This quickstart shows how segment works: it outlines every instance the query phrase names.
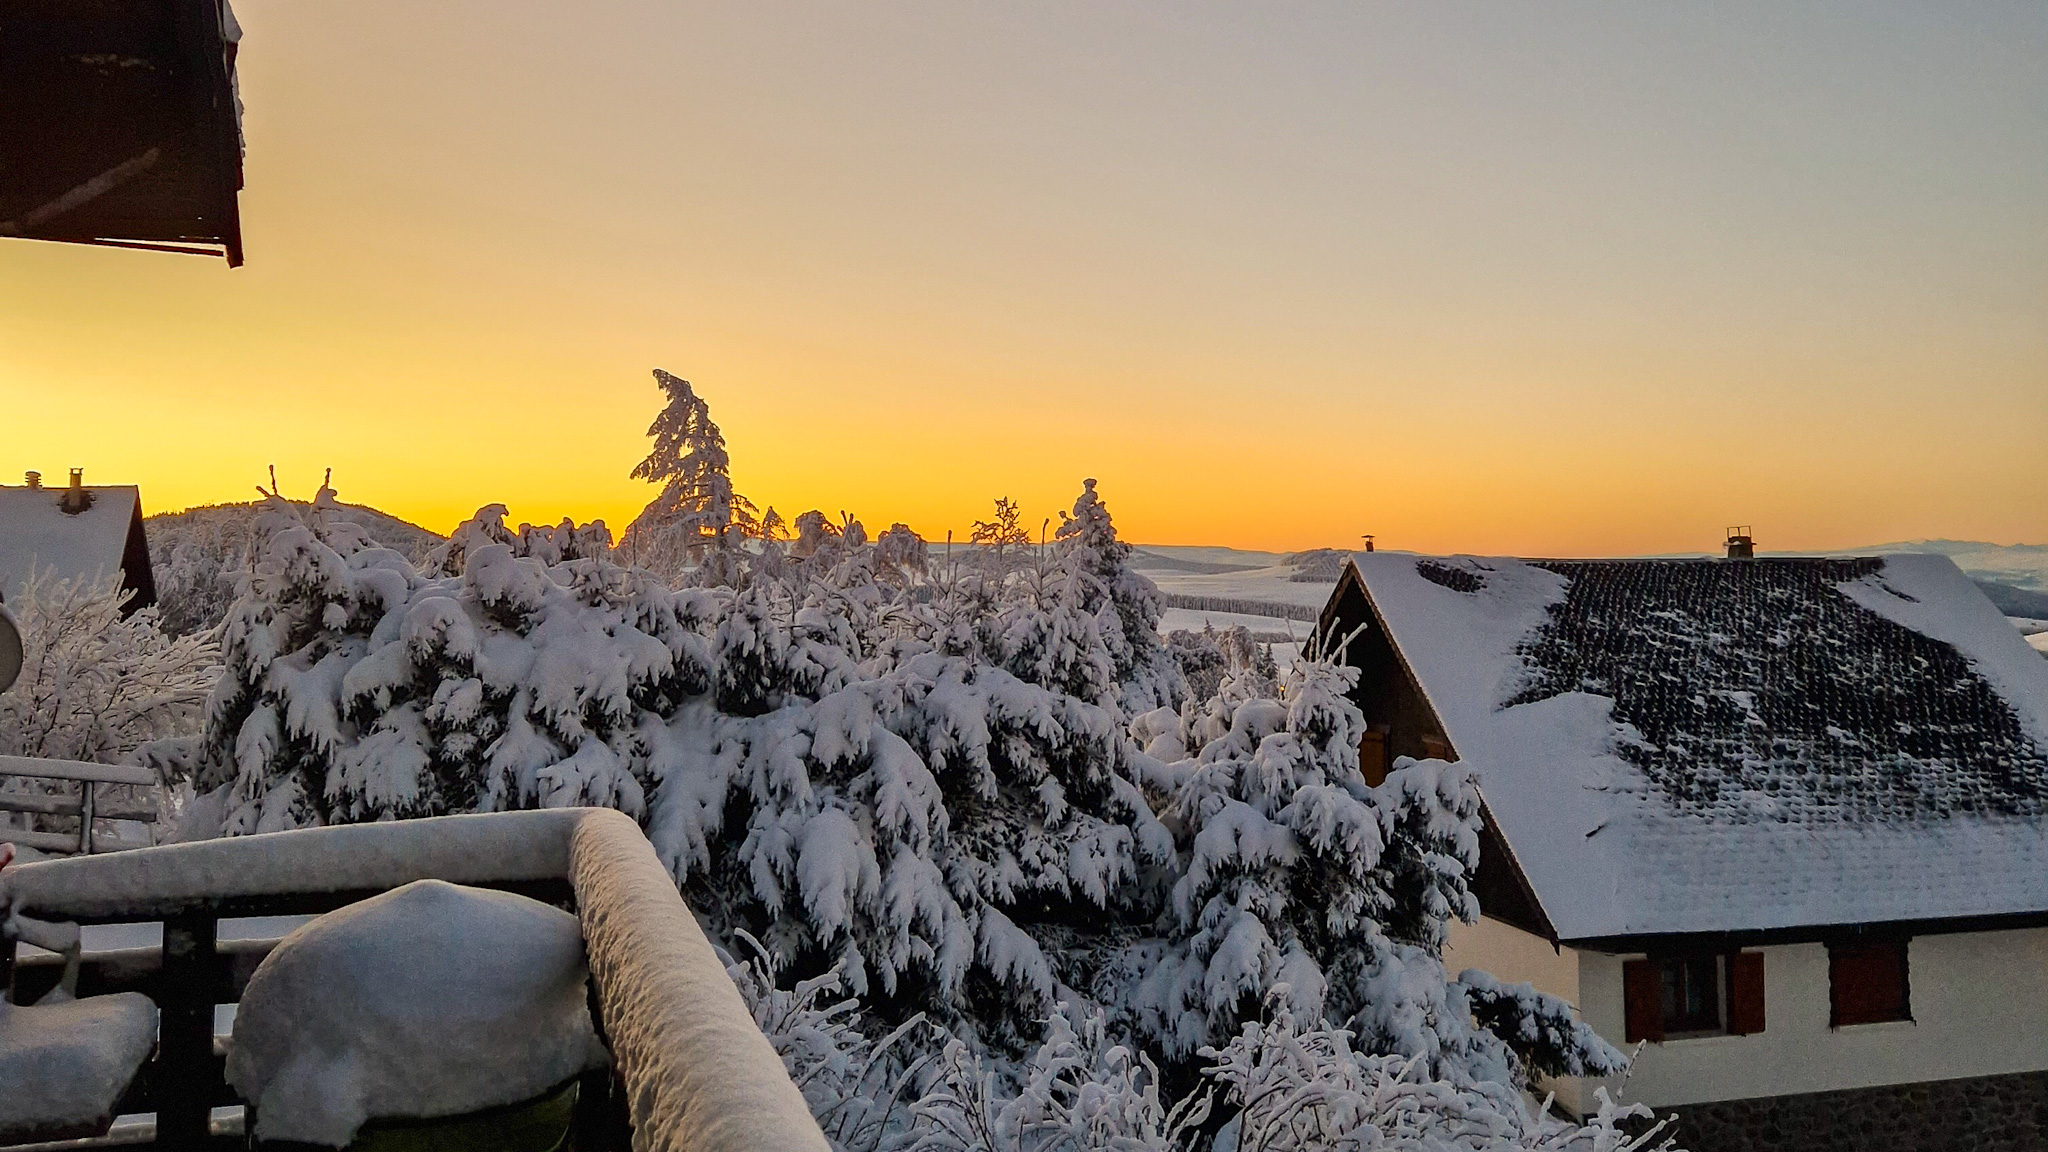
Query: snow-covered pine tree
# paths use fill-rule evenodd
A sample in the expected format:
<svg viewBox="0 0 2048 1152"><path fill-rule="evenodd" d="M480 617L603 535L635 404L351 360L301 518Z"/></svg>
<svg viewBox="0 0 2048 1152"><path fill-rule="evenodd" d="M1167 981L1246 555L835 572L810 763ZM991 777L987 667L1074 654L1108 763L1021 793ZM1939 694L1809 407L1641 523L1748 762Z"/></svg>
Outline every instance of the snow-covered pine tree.
<svg viewBox="0 0 2048 1152"><path fill-rule="evenodd" d="M266 511L267 544L223 630L226 670L210 702L205 751L194 783L201 792L222 788L223 832L244 833L317 824L590 802L641 814L648 782L637 727L647 716L708 688L710 657L697 628L710 594L669 590L646 574L614 567L600 556L548 564L528 552L560 553L558 532L509 534L495 505L458 529L439 561L444 572L459 554L460 574L421 574L396 552L371 546L356 526L327 516L334 494L325 487L305 513L274 497ZM596 542L596 533L570 530L570 546Z"/></svg>
<svg viewBox="0 0 2048 1152"><path fill-rule="evenodd" d="M1062 568L1076 579L1080 609L1099 615L1113 656L1122 707L1131 716L1159 707L1177 707L1186 697L1186 686L1178 665L1157 630L1162 608L1154 582L1129 567L1130 546L1119 539L1107 506L1100 500L1093 478L1087 479L1070 515L1064 512L1055 536L1062 548Z"/></svg>
<svg viewBox="0 0 2048 1152"><path fill-rule="evenodd" d="M661 491L629 526L621 545L644 564L651 559L656 567L672 566L676 569L707 547L722 544L732 529L747 535L761 534L755 504L732 489L729 458L721 431L711 419L708 404L695 393L689 382L658 368L652 374L669 399L647 432L655 440L649 455L632 470L631 477L663 485Z"/></svg>
<svg viewBox="0 0 2048 1152"><path fill-rule="evenodd" d="M1467 883L1478 861L1479 800L1470 771L1452 763L1402 760L1380 787L1367 786L1357 766L1364 719L1349 698L1358 671L1311 657L1298 662L1278 683L1232 678L1208 709L1187 715L1179 732L1159 731L1175 718L1163 708L1132 726L1160 749L1188 748L1191 758L1147 773L1170 782L1171 799L1162 816L1180 848L1180 865L1165 918L1166 939L1136 945L1095 992L1107 1000L1127 986L1131 1026L1177 1060L1223 1041L1261 1013L1271 989L1286 986L1285 1010L1301 1020L1326 1020L1352 1031L1365 1052L1426 1058L1432 1077L1459 1083L1520 1084L1531 1073L1619 1072L1624 1059L1557 1000L1526 989L1505 996L1481 981L1452 982L1442 968L1441 954L1450 920L1475 921L1478 909Z"/></svg>

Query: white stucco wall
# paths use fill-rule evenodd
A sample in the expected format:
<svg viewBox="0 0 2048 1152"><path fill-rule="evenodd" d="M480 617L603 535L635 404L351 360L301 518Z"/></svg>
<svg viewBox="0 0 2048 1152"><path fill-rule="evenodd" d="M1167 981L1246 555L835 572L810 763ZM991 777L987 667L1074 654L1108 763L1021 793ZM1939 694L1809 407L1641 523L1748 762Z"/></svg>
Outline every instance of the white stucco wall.
<svg viewBox="0 0 2048 1152"><path fill-rule="evenodd" d="M1645 1045L1618 1099L1662 1106L2048 1069L2048 929L1916 937L1909 944L1911 1021L1830 1028L1828 957L1823 944L1764 947L1765 1031L1756 1035L1698 1037ZM1577 1001L1586 1020L1619 1047L1625 1034L1622 962L1633 957L1587 952L1577 958L1581 987Z"/></svg>
<svg viewBox="0 0 2048 1152"><path fill-rule="evenodd" d="M1570 949L1558 950L1547 940L1488 917L1483 917L1474 925L1452 922L1444 953L1444 969L1454 977L1463 970L1478 968L1506 981L1531 983L1537 990L1577 1004L1581 991L1578 953Z"/></svg>
<svg viewBox="0 0 2048 1152"><path fill-rule="evenodd" d="M1624 1087L1618 1078L1605 1082L1618 1099L1663 1106L2048 1069L2048 929L1915 937L1909 946L1911 1021L1830 1028L1828 956L1821 943L1751 949L1764 952L1765 1031L1751 1036L1712 1036L1645 1044ZM1553 949L1548 941L1484 917L1476 926L1454 925L1444 956L1450 973L1477 967L1509 981L1524 981L1573 1003L1600 1034L1626 1052L1622 964L1635 956ZM1575 1110L1592 1107L1595 1082L1552 1084L1562 1104Z"/></svg>

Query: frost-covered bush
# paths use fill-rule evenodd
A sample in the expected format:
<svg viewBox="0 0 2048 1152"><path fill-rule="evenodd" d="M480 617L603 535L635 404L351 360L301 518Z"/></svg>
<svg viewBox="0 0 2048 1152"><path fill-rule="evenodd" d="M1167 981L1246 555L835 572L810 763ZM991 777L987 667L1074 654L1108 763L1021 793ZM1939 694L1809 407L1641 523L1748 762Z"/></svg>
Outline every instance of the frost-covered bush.
<svg viewBox="0 0 2048 1152"><path fill-rule="evenodd" d="M24 660L19 680L0 696L0 754L107 762L120 760L146 742L198 731L206 698L218 673L218 648L202 635L169 636L159 626L159 614L149 607L124 617L121 611L131 595L116 580L61 580L35 573L8 606L23 634Z"/></svg>
<svg viewBox="0 0 2048 1152"><path fill-rule="evenodd" d="M1160 1070L1140 1048L1111 1040L1101 1011L1084 1013L1078 1027L1069 1017L1071 1005L1049 1019L1048 1034L1017 1073L1014 1089L961 1039L945 1041L936 1077L911 1109L912 1127L900 1146L912 1152L1059 1152L1106 1149L1134 1152L1177 1152L1198 1147L1210 1109L1210 1095L1199 1091L1173 1101L1162 1092Z"/></svg>
<svg viewBox="0 0 2048 1152"><path fill-rule="evenodd" d="M1261 1017L1247 1022L1223 1044L1202 1049L1197 1083L1176 1098L1162 1087L1167 1079L1143 1049L1116 1038L1101 1011L1063 1001L1048 1022L1046 1039L1016 1065L992 1060L964 1040L938 1033L916 1058L915 1021L874 1040L855 1001L824 1002L833 988L830 975L781 991L758 960L729 968L768 1038L805 1094L838 1152L1043 1152L1118 1149L1133 1152L1338 1152L1384 1148L1426 1152L1671 1152L1676 1141L1644 1105L1616 1106L1603 1087L1595 1091L1599 1110L1580 1124L1552 1117L1547 1103L1533 1110L1512 1086L1484 1081L1462 1084L1429 1076L1424 1058L1361 1052L1346 1029L1296 1017L1286 1006L1288 989L1275 988Z"/></svg>
<svg viewBox="0 0 2048 1152"><path fill-rule="evenodd" d="M1671 1149L1675 1142L1643 1105L1615 1106L1603 1088L1598 1089L1599 1111L1582 1125L1563 1122L1527 1107L1513 1087L1490 1081L1463 1083L1431 1076L1423 1056L1375 1054L1354 1049L1347 1030L1298 1018L1276 994L1271 1018L1247 1022L1227 1044L1205 1050L1205 1076L1217 1085L1234 1114L1215 1142L1217 1152L1358 1152L1368 1149L1401 1149L1405 1152L1521 1152L1648 1152ZM1624 1125L1630 1121L1646 1130L1632 1137Z"/></svg>
<svg viewBox="0 0 2048 1152"><path fill-rule="evenodd" d="M135 759L142 749L192 741L200 730L205 701L219 672L217 645L203 635L169 636L159 628L156 609L146 608L124 617L121 611L131 596L116 580L61 580L34 573L8 608L22 633L24 662L19 679L0 696L0 754L105 762ZM161 807L166 795L146 789L102 787L97 796L109 808ZM77 817L7 815L17 826L69 833L77 829ZM19 778L9 783L9 791L76 796L75 784Z"/></svg>

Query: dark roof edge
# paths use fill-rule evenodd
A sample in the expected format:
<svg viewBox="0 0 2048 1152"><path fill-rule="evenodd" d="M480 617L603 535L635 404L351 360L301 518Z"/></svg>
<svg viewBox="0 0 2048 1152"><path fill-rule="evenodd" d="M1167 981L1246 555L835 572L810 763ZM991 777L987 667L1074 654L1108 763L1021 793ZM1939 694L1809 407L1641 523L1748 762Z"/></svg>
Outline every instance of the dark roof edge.
<svg viewBox="0 0 2048 1152"><path fill-rule="evenodd" d="M1970 916L1858 923L1820 924L1763 929L1684 933L1654 933L1615 935L1561 940L1560 945L1582 950L1615 953L1655 953L1824 942L1858 938L1890 938L2004 931L2048 927L2048 910Z"/></svg>

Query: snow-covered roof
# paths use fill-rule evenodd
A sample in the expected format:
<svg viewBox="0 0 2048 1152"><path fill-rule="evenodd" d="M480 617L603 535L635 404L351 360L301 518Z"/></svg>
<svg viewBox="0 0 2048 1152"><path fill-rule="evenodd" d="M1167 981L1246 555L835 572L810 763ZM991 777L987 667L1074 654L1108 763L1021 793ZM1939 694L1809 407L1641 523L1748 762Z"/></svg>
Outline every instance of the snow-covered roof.
<svg viewBox="0 0 2048 1152"><path fill-rule="evenodd" d="M1726 560L1525 560L1381 553L1354 555L1354 571L1461 759L1477 769L1491 814L1560 939L1779 929L2048 912L2048 666L1948 558L1934 555Z"/></svg>
<svg viewBox="0 0 2048 1152"><path fill-rule="evenodd" d="M60 505L67 489L59 487L0 486L0 595L15 601L31 572L54 572L59 579L102 579L121 571L132 525L138 520L139 490L134 486L85 486L92 502L84 511L68 515Z"/></svg>

